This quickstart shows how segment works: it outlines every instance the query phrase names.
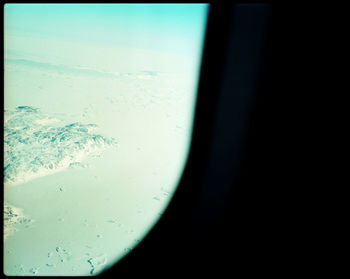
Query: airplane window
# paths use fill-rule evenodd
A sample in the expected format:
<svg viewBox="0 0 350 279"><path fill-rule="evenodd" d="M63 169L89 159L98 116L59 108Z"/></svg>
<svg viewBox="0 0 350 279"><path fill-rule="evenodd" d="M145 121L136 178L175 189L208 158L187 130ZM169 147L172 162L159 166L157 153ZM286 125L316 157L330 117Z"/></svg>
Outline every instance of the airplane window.
<svg viewBox="0 0 350 279"><path fill-rule="evenodd" d="M4 237L3 266L5 275L74 276L96 275L117 262L140 242L161 216L175 191L186 161L190 140L200 63L207 16L208 4L5 4L4 9Z"/></svg>

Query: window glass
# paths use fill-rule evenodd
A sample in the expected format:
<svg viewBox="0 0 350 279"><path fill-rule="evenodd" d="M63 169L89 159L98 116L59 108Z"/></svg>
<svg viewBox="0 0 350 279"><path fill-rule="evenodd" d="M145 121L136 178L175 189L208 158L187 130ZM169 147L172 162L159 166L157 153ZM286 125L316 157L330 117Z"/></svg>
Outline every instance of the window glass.
<svg viewBox="0 0 350 279"><path fill-rule="evenodd" d="M94 275L114 264L140 242L161 216L175 191L185 165L189 146L208 5L200 4L5 4L4 9L4 256L4 274L9 275Z"/></svg>

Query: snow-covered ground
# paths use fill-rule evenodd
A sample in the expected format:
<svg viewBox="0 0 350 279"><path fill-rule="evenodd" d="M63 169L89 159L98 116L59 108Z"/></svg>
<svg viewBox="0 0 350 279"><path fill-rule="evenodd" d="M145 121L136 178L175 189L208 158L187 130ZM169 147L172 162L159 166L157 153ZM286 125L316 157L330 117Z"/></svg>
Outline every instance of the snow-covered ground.
<svg viewBox="0 0 350 279"><path fill-rule="evenodd" d="M175 191L186 161L191 133L204 27L197 28L194 48L186 54L170 51L145 49L123 45L99 43L41 34L11 27L10 23L17 24L16 15L7 5L5 11L5 56L4 64L5 80L4 143L4 274L9 275L94 275L114 263L138 244L157 221L166 207Z"/></svg>
<svg viewBox="0 0 350 279"><path fill-rule="evenodd" d="M137 243L152 226L166 206L175 188L185 161L190 133L193 93L188 91L182 79L173 74L140 72L121 74L115 77L94 76L90 73L66 73L40 67L28 63L12 61L6 63L6 77L5 128L5 199L8 207L18 208L32 222L20 222L19 216L8 215L11 221L6 226L6 232L4 266L6 274L17 275L35 274L42 275L78 275L96 273L103 266L113 263Z"/></svg>

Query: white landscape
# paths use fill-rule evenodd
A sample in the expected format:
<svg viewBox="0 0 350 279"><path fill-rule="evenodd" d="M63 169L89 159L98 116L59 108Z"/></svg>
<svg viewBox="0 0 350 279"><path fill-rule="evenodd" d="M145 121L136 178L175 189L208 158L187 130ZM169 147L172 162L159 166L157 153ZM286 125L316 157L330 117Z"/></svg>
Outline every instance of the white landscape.
<svg viewBox="0 0 350 279"><path fill-rule="evenodd" d="M205 22L206 5L192 6L201 20L197 25L193 42L188 44L188 53L171 50L157 49L82 39L71 37L48 35L42 31L37 33L31 28L24 30L16 26L16 5L5 5L5 46L4 72L5 76L4 153L4 274L9 275L52 275L56 276L95 275L116 262L138 244L161 216L175 191L186 161L190 139Z"/></svg>

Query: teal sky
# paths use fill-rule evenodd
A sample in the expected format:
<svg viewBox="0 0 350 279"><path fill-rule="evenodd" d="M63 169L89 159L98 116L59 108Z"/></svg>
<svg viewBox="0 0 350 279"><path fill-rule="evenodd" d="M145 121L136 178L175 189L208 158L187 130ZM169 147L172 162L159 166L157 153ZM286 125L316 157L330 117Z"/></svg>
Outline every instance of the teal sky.
<svg viewBox="0 0 350 279"><path fill-rule="evenodd" d="M205 30L207 8L208 4L5 4L4 9L4 22L5 34L22 35L74 40L78 41L154 50L173 52L190 55L193 50L193 46L197 45Z"/></svg>

